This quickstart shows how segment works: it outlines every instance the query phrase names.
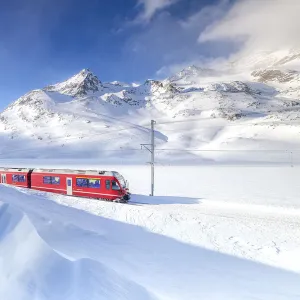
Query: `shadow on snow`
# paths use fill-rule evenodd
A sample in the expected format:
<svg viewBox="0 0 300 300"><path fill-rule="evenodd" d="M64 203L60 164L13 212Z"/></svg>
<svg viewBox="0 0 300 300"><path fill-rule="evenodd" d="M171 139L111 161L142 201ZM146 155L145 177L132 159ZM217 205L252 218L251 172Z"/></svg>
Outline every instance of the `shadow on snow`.
<svg viewBox="0 0 300 300"><path fill-rule="evenodd" d="M129 204L147 204L151 205L170 204L199 204L201 200L200 198L185 197L175 196L152 196L137 194L132 194Z"/></svg>

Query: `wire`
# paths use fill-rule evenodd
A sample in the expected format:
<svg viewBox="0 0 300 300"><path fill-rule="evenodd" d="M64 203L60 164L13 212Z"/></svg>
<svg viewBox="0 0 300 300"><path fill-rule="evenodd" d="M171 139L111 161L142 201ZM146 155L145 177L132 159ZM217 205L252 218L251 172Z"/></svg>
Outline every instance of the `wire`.
<svg viewBox="0 0 300 300"><path fill-rule="evenodd" d="M111 130L107 132L103 132L86 135L81 134L76 136L66 137L60 137L52 138L46 141L55 141L63 139L63 140L67 140L82 139L89 138L95 136L102 136L116 132L120 132L125 131L131 128L135 129L139 129L145 131L150 131L151 129L147 127L144 126L146 125L136 125L129 123L130 125L128 127L119 129ZM221 124L201 125L201 128L224 127L233 126L243 126L247 125L251 126L261 126L265 125L270 124L274 125L274 120L269 122L255 123L250 123L228 124ZM195 119L179 120L175 121L159 122L155 124L158 125L171 124L178 123L182 123L198 121L202 121L211 120L211 118L204 119L202 118L200 119ZM161 129L159 130L155 130L160 132L162 133L165 132L179 131L175 129ZM276 122L275 124L279 124L290 125L295 123L290 120L289 124L287 124L284 122ZM103 115L107 118L109 116ZM295 124L299 124L299 122L295 122L296 123ZM115 119L119 121L119 120L115 118L112 119Z"/></svg>
<svg viewBox="0 0 300 300"><path fill-rule="evenodd" d="M274 149L266 150L238 150L230 149L232 150L208 149L190 149L162 148L162 149L158 148L154 151L168 151L191 152L285 152L300 151L299 149L291 150L272 150ZM77 136L65 137L52 138L51 140L47 140L47 142L61 140L59 139L64 139L65 142L70 140L77 139L89 138L93 136L102 136L116 132L121 132L129 129L133 127L135 129L141 129L144 131L150 131L150 128L144 127L141 125L135 125L131 124L126 128L111 130L107 132L96 133L83 136L82 134ZM201 126L201 128L211 127L234 126L256 125L274 124L274 121L270 122L256 123L228 124L216 125L218 124L208 126L210 125ZM180 122L202 121L207 120L202 118L201 119L181 120L164 122L160 123L156 123L157 125L177 123ZM6 150L10 153L30 151L38 151L39 147L34 148ZM103 149L100 151L140 151L141 149L124 148L122 149ZM161 129L160 132L169 131L179 131L174 129ZM104 141L108 141L116 139L120 137L115 137L111 139L107 139ZM2 152L0 152L0 156L5 154L2 149ZM277 122L276 124L281 124L281 122ZM282 122L283 124L288 125L288 124ZM51 147L52 145L47 144ZM298 122L295 124L299 124Z"/></svg>
<svg viewBox="0 0 300 300"><path fill-rule="evenodd" d="M253 125L258 126L256 125L274 124L272 125L281 124L286 125L295 124L299 125L299 121L288 121L288 123L283 121L268 121L264 122L260 120L259 121L261 122L245 123L247 122L241 123L243 122L236 124L238 123L230 124L219 124L213 125L215 124L209 125L205 125L204 127L223 126L238 126ZM209 118L202 118L200 119L190 119L171 121L161 122L157 122L156 125L172 124L177 123L184 123L189 122L213 120L216 121L221 119L214 119L216 120Z"/></svg>
<svg viewBox="0 0 300 300"><path fill-rule="evenodd" d="M300 149L263 149L251 150L231 149L195 149L165 148L158 148L154 150L157 151L164 151L185 152L276 152L280 153L283 152L287 153L300 152ZM108 152L137 151L141 151L146 149L127 148L123 148L121 149L101 149L101 152ZM37 151L40 149L36 148L31 148L27 149L20 149L10 150L9 153L29 151ZM0 153L1 156L5 153Z"/></svg>
<svg viewBox="0 0 300 300"><path fill-rule="evenodd" d="M101 152L108 152L129 151L141 151L141 149L125 148L121 149L101 149ZM18 152L25 152L38 151L41 149L37 148L31 148L27 149L20 149L12 150L8 151L8 154ZM7 155L7 154L2 152L1 151L0 156Z"/></svg>
<svg viewBox="0 0 300 300"><path fill-rule="evenodd" d="M39 146L35 147L37 148L23 148L10 150L6 150L10 153L18 152L31 151L38 150L39 148ZM96 136L100 136L104 135L109 134L112 132L127 130L128 130L128 128L124 128L124 129L115 130L105 133L94 134L85 137ZM124 148L122 149L115 149L111 150L107 149L103 149L100 151L116 151L135 150L133 151L142 150L140 149L133 149L127 148L129 149ZM69 140L81 138L86 138L81 136L75 136L77 137L64 138L64 140ZM119 137L115 137L110 139L105 139L105 142L112 140L119 139ZM61 138L58 138L54 139L48 140L48 142L63 139ZM3 155L3 149L1 153L0 151L0 155ZM48 143L48 146L52 146L53 145L49 145Z"/></svg>
<svg viewBox="0 0 300 300"><path fill-rule="evenodd" d="M26 151L30 151L39 150L39 148L43 148L39 146L41 145L36 146L38 147L32 148L22 148L10 150L11 149L6 150L10 153L13 152ZM49 147L56 147L60 145L55 144L50 144L50 143L46 145ZM105 139L105 142L112 140L120 139L118 138L120 137L116 137L109 139ZM68 147L72 145L68 144L62 144L62 146L66 146L67 149ZM101 151L110 151L110 149L101 149ZM3 149L1 153L0 151L0 155L3 154ZM130 148L122 148L125 149L132 149ZM114 150L120 150L118 149L111 149ZM137 149L135 150L139 150L141 149Z"/></svg>
<svg viewBox="0 0 300 300"><path fill-rule="evenodd" d="M237 149L239 150L233 149L191 149L183 149L169 148L161 149L157 148L159 149L155 149L155 151L173 151L192 152L296 152L300 151L300 149L293 149L289 150L281 149L270 149L252 150L245 150Z"/></svg>
<svg viewBox="0 0 300 300"><path fill-rule="evenodd" d="M101 136L113 133L114 132L121 132L129 129L133 127L127 127L129 128L124 128L120 129L110 130L109 132L93 133L95 134L83 135L83 134L75 136L67 137L61 137L53 138L46 140L46 137L45 140L48 141L54 141L63 139L66 140L81 139L88 138L94 136ZM151 129L137 125L137 127L140 127L140 129L144 129L146 131ZM136 127L133 129L137 129Z"/></svg>

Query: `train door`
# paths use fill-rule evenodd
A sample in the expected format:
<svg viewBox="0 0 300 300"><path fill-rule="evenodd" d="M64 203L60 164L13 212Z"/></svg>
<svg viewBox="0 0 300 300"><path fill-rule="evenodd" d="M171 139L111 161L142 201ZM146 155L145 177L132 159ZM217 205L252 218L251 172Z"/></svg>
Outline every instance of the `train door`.
<svg viewBox="0 0 300 300"><path fill-rule="evenodd" d="M67 193L67 195L71 195L73 194L72 187L72 178L66 178Z"/></svg>
<svg viewBox="0 0 300 300"><path fill-rule="evenodd" d="M2 174L1 177L1 182L5 184L6 184L6 174Z"/></svg>

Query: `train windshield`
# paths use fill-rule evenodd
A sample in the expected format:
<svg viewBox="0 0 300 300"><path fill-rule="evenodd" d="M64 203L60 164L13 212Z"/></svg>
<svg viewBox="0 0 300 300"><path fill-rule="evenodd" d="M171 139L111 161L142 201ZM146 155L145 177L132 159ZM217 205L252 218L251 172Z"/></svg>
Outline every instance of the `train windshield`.
<svg viewBox="0 0 300 300"><path fill-rule="evenodd" d="M113 172L114 175L119 182L121 184L122 188L126 188L126 182L123 176L117 172Z"/></svg>

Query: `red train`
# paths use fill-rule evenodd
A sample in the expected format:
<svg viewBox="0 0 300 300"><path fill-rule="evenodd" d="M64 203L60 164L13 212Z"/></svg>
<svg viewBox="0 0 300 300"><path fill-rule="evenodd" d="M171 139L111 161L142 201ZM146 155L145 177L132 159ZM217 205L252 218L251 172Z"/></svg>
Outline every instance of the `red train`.
<svg viewBox="0 0 300 300"><path fill-rule="evenodd" d="M130 198L130 193L128 187L128 183L119 172L111 171L83 170L55 169L42 169L8 168L0 168L0 183L2 183L43 191L61 194L100 199L126 203Z"/></svg>

